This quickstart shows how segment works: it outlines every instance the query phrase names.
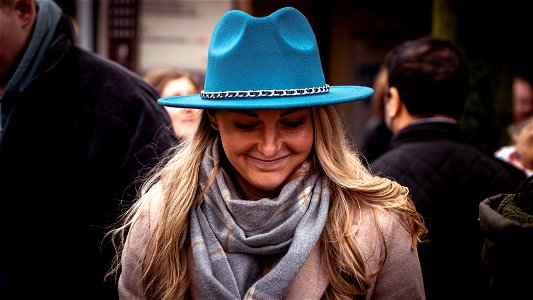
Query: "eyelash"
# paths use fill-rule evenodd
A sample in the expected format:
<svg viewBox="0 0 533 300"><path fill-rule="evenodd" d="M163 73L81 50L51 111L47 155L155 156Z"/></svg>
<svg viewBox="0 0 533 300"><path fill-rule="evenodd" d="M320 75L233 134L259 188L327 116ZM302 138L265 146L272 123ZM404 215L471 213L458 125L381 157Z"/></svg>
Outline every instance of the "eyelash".
<svg viewBox="0 0 533 300"><path fill-rule="evenodd" d="M282 126L288 129L295 129L299 127L304 124L306 122L302 119L298 119L300 120L290 121L285 121L281 122ZM260 125L258 123L246 124L240 123L238 122L234 122L234 127L241 130L245 131L249 131L255 129L255 128Z"/></svg>
<svg viewBox="0 0 533 300"><path fill-rule="evenodd" d="M240 130L246 131L254 129L257 125L258 124L244 124L236 122L234 122L234 127Z"/></svg>
<svg viewBox="0 0 533 300"><path fill-rule="evenodd" d="M283 126L290 129L295 129L299 127L305 123L306 122L302 119L298 119L298 120L283 122L282 123Z"/></svg>

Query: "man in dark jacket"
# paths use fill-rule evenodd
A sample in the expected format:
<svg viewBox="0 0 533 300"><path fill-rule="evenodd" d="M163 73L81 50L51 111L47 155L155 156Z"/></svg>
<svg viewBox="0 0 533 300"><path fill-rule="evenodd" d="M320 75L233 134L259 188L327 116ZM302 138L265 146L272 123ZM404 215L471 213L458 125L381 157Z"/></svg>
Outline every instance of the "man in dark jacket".
<svg viewBox="0 0 533 300"><path fill-rule="evenodd" d="M460 53L449 41L426 37L406 42L394 49L387 61L388 79L388 92L385 102L385 118L388 126L394 134L389 150L369 165L372 172L392 178L408 188L418 211L424 216L429 231L428 243L420 245L419 252L427 299L474 299L478 298L479 262L482 243L478 220L478 204L487 197L500 193L512 193L525 178L525 174L518 170L478 151L467 143L466 135L459 126L457 121L461 116L468 92L468 69Z"/></svg>
<svg viewBox="0 0 533 300"><path fill-rule="evenodd" d="M157 92L138 76L119 65L75 46L71 21L54 2L45 0L0 0L0 102L1 106L0 165L0 299L118 299L114 280L104 282L104 275L111 265L112 247L103 238L120 213L131 204L135 196L136 178L150 169L160 158L162 153L176 142L171 123L163 108L156 104Z"/></svg>

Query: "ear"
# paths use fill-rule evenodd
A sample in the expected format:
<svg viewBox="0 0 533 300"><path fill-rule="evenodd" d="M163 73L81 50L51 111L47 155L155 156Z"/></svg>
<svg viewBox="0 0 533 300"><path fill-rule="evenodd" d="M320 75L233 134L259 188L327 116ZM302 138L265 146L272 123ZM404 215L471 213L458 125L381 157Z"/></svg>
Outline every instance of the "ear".
<svg viewBox="0 0 533 300"><path fill-rule="evenodd" d="M385 111L385 112L389 118L393 118L399 114L401 107L401 102L398 90L394 87L389 87L387 93L388 100L386 104Z"/></svg>
<svg viewBox="0 0 533 300"><path fill-rule="evenodd" d="M509 160L512 161L514 161L519 162L521 159L521 157L517 150L515 149L509 156Z"/></svg>
<svg viewBox="0 0 533 300"><path fill-rule="evenodd" d="M219 130L218 122L217 120L216 113L209 111L208 110L208 115L207 113L210 123L211 127L215 130Z"/></svg>
<svg viewBox="0 0 533 300"><path fill-rule="evenodd" d="M15 0L14 8L18 19L21 20L21 24L26 27L29 26L33 26L33 21L35 20L36 14L36 5L34 1L32 0Z"/></svg>

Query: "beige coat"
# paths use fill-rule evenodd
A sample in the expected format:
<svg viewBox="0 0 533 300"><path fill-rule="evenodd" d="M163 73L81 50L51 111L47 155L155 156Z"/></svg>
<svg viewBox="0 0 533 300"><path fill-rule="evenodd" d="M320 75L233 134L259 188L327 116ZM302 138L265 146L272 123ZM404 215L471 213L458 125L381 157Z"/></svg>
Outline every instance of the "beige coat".
<svg viewBox="0 0 533 300"><path fill-rule="evenodd" d="M385 259L385 254L381 240L372 221L372 213L368 210L361 213L361 221L354 224L355 236L366 262L367 275L372 282L366 299L405 299L416 300L425 298L422 276L417 251L410 248L411 236L398 219L387 213L378 213L378 220L383 228L388 252L384 265L378 270L379 263ZM150 211L147 211L139 221L132 227L122 255L122 271L119 281L119 291L120 299L145 299L141 294L141 274L140 270L142 250L149 238L150 228ZM315 246L312 252L285 295L284 299L321 299L329 283L328 276L321 262L319 246ZM193 299L199 299L193 277L192 282L192 289ZM192 253L189 263L193 264ZM155 213L151 208L151 214Z"/></svg>

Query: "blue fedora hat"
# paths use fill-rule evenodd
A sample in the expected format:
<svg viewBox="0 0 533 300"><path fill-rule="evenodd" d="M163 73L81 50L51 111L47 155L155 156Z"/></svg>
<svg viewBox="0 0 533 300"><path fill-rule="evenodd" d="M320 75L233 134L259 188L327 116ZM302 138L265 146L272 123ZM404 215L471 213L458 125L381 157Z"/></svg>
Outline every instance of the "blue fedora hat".
<svg viewBox="0 0 533 300"><path fill-rule="evenodd" d="M342 103L366 98L372 95L373 88L358 86L330 86L326 84L321 64L316 38L308 21L302 13L291 7L285 7L265 17L257 18L238 10L229 11L220 18L213 32L209 48L204 90L199 94L158 98L159 105L177 107L219 109L270 109L304 107Z"/></svg>

